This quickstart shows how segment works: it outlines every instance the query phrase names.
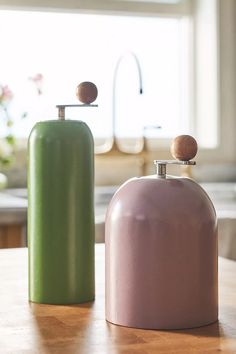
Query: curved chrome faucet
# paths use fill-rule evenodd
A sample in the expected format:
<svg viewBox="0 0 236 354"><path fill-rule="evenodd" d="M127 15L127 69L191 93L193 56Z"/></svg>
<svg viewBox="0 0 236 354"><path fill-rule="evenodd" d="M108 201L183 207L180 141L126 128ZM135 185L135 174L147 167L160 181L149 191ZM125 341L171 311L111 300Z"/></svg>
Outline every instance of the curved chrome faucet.
<svg viewBox="0 0 236 354"><path fill-rule="evenodd" d="M129 51L122 54L117 61L114 71L113 80L112 103L112 139L108 142L100 146L96 147L95 152L96 154L119 153L128 153L135 154L139 153L143 150L144 144L144 136L143 138L141 150L140 148L139 151L133 152L134 153L125 151L119 147L116 136L116 81L119 68L122 61L128 55L132 57L137 68L137 70L139 81L138 93L143 95L143 88L142 75L140 63L136 54L131 51Z"/></svg>
<svg viewBox="0 0 236 354"><path fill-rule="evenodd" d="M130 51L129 52L125 52L125 53L121 55L117 62L114 72L113 81L113 89L112 114L112 126L113 138L117 137L116 136L116 82L118 70L121 63L124 58L129 55L133 58L135 63L137 67L138 74L139 80L139 94L143 94L143 90L142 75L140 63L136 54Z"/></svg>

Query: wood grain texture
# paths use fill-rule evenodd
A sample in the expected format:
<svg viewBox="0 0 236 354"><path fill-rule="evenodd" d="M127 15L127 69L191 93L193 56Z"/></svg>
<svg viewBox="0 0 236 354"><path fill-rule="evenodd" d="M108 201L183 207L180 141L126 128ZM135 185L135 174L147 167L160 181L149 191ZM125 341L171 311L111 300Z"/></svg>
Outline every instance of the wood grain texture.
<svg viewBox="0 0 236 354"><path fill-rule="evenodd" d="M220 317L219 322L212 325L190 330L167 331L141 330L116 326L106 323L104 313L104 245L96 245L96 301L92 303L74 306L57 306L28 303L27 274L27 249L0 250L0 277L1 281L0 294L0 353L23 354L35 353L42 354L46 353L73 354L125 354L196 353L206 354L211 353L236 353L236 262L220 258L219 266L220 284Z"/></svg>

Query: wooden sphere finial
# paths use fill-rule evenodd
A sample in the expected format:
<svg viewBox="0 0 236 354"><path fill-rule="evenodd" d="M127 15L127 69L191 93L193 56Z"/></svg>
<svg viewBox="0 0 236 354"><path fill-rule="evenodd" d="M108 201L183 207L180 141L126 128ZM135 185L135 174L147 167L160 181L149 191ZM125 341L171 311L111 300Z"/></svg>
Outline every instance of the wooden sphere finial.
<svg viewBox="0 0 236 354"><path fill-rule="evenodd" d="M80 101L85 104L89 104L95 101L97 97L98 93L98 92L97 88L95 84L91 82L81 82L77 87L76 91L76 95L79 100Z"/></svg>
<svg viewBox="0 0 236 354"><path fill-rule="evenodd" d="M184 161L188 161L192 159L196 156L198 148L197 142L196 141L192 136L188 135L180 135L175 138L172 142L171 147L171 153L174 158L178 160Z"/></svg>

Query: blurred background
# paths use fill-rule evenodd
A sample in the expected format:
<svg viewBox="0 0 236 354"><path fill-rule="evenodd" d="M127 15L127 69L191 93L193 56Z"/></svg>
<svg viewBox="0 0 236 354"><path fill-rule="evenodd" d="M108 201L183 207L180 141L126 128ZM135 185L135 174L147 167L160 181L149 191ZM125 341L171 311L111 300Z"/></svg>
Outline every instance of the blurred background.
<svg viewBox="0 0 236 354"><path fill-rule="evenodd" d="M130 177L155 173L153 159L171 159L169 148L172 139L179 134L192 134L199 143L196 168L185 170L171 166L169 173L186 175L195 179L206 189L215 203L220 222L220 229L230 231L222 237L221 247L228 257L236 257L235 225L236 215L236 45L236 2L231 0L68 0L64 3L59 0L21 0L0 0L0 27L1 43L0 70L0 181L2 188L0 200L0 247L9 247L26 244L27 180L27 139L34 124L40 120L57 119L56 104L78 103L75 93L76 87L81 81L93 81L98 87L97 108L67 109L66 118L84 120L91 128L95 141L95 192L97 235L97 241L104 240L104 217L107 204L117 187Z"/></svg>

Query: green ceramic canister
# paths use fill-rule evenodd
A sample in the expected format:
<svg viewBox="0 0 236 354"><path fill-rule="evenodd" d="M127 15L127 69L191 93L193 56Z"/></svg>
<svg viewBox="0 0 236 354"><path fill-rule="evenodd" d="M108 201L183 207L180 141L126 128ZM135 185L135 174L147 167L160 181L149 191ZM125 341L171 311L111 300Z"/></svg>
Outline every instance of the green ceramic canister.
<svg viewBox="0 0 236 354"><path fill-rule="evenodd" d="M52 304L68 304L88 302L93 300L95 291L94 278L94 149L93 138L89 128L84 122L71 120L51 120L37 123L32 130L29 138L28 147L28 234L29 260L29 300L33 302Z"/></svg>

